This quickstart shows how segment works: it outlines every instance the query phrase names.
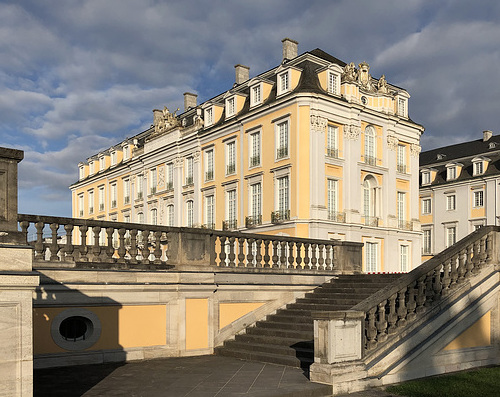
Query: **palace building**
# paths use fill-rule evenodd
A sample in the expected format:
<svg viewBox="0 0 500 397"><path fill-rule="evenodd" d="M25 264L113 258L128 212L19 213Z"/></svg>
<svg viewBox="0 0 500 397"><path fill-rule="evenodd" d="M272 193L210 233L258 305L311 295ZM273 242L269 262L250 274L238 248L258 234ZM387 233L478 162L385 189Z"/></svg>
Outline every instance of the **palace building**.
<svg viewBox="0 0 500 397"><path fill-rule="evenodd" d="M200 227L326 239L336 239L363 242L363 267L366 272L406 272L421 263L421 232L418 201L420 137L425 129L409 118L409 93L403 89L388 83L383 75L378 79L371 77L368 63L346 63L318 49L298 54L298 43L290 39L283 39L283 61L277 66L250 79L249 67L237 64L235 84L215 97L198 104L196 94L184 93L184 110L178 114L167 109L153 111L153 123L150 128L94 155L79 164L79 180L71 186L74 217L173 226Z"/></svg>
<svg viewBox="0 0 500 397"><path fill-rule="evenodd" d="M499 193L498 186L500 182L500 136L493 136L492 131L483 131L483 138L476 140L435 149L420 153L420 172L421 176L420 197L420 217L423 234L423 243L422 250L424 260L452 245L475 230L486 225L497 225L500 214L500 209L497 197Z"/></svg>

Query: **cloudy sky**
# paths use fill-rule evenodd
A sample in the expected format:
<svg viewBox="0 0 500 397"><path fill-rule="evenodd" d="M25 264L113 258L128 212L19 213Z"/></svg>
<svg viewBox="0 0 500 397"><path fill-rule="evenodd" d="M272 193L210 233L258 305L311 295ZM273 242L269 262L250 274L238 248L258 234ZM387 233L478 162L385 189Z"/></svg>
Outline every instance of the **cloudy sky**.
<svg viewBox="0 0 500 397"><path fill-rule="evenodd" d="M467 1L463 0L364 0L245 0L241 1L211 0L156 1L152 0L0 0L0 145L25 150L25 158L20 165L20 212L50 215L71 216L69 185L77 179L77 164L91 155L143 130L152 123L152 109L166 106L172 109L183 108L183 93L187 91L198 93L198 104L231 87L234 81L234 65L240 63L250 66L250 77L276 66L281 60L281 38L288 37L299 41L299 53L320 48L346 62L368 61L374 78L384 74L390 83L406 88L411 96L409 108L411 118L427 128L422 140L423 150L462 141L480 138L485 128L498 134L500 113L500 2L496 0Z"/></svg>

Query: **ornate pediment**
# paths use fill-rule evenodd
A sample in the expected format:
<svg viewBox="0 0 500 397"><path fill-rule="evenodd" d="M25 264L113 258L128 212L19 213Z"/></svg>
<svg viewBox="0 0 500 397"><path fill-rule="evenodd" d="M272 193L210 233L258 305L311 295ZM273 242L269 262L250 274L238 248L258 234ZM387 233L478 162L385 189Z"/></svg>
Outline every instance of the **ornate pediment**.
<svg viewBox="0 0 500 397"><path fill-rule="evenodd" d="M157 109L153 110L154 116L153 122L154 128L154 135L162 134L166 132L179 126L180 122L177 117L176 112L180 109L178 109L172 114L166 106L165 106L163 110L159 110Z"/></svg>

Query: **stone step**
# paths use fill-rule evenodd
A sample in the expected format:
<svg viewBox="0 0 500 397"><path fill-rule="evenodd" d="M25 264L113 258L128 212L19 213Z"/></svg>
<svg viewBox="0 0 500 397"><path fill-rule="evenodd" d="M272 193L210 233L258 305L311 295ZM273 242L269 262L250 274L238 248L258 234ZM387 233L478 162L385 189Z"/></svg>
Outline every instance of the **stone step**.
<svg viewBox="0 0 500 397"><path fill-rule="evenodd" d="M287 309L294 310L321 311L328 311L343 310L337 308L340 306L344 306L350 308L357 304L360 301L352 300L343 300L342 302L333 304L331 303L293 303L286 306Z"/></svg>
<svg viewBox="0 0 500 397"><path fill-rule="evenodd" d="M242 334L236 335L234 340L245 343L265 344L274 345L297 346L302 346L308 343L312 343L313 338L306 339L300 338L293 338L281 336L273 336L258 334L252 334L248 333L246 334Z"/></svg>
<svg viewBox="0 0 500 397"><path fill-rule="evenodd" d="M336 297L326 296L322 297L304 298L300 298L296 300L295 304L328 304L332 305L339 304L352 304L354 305L358 303L363 300L370 295L359 295L355 298L350 297L346 298L344 294L342 297Z"/></svg>
<svg viewBox="0 0 500 397"><path fill-rule="evenodd" d="M250 351L267 353L276 354L295 357L306 358L313 360L314 356L313 347L313 343L311 342L295 346L280 345L276 345L253 343L247 343L240 341L235 340L231 340L226 342L224 348L235 350L250 350Z"/></svg>
<svg viewBox="0 0 500 397"><path fill-rule="evenodd" d="M303 330L278 329L272 328L254 327L250 327L246 330L248 335L259 335L275 337L280 337L298 339L308 340L313 339L313 329L307 330L301 331Z"/></svg>
<svg viewBox="0 0 500 397"><path fill-rule="evenodd" d="M305 322L299 322L289 321L285 322L271 321L259 321L256 323L256 327L261 328L269 328L283 330L306 331L313 331L313 321Z"/></svg>
<svg viewBox="0 0 500 397"><path fill-rule="evenodd" d="M301 324L308 323L312 324L313 322L312 318L310 315L306 316L298 316L290 315L285 311L286 312L273 314L267 316L265 321L271 322L288 323L299 323Z"/></svg>
<svg viewBox="0 0 500 397"><path fill-rule="evenodd" d="M216 350L216 354L226 356L249 360L272 363L294 367L298 367L307 368L313 363L313 359L306 359L302 360L296 357L281 355L283 354L275 354L256 351L248 350L217 348Z"/></svg>
<svg viewBox="0 0 500 397"><path fill-rule="evenodd" d="M277 315L281 315L302 316L309 318L310 318L312 322L311 312L311 308L305 309L295 308L291 309L280 309L277 311ZM313 311L328 311L345 310L349 310L354 305L331 305L332 309L316 309Z"/></svg>

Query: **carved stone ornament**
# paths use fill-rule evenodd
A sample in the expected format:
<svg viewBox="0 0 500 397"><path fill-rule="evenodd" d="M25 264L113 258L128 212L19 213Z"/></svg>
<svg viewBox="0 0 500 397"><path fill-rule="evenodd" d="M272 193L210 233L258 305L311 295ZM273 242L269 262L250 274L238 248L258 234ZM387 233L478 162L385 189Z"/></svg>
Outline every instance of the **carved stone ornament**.
<svg viewBox="0 0 500 397"><path fill-rule="evenodd" d="M357 80L357 72L355 68L355 66L353 62L351 62L344 67L344 70L341 77L342 81L351 82L353 82Z"/></svg>
<svg viewBox="0 0 500 397"><path fill-rule="evenodd" d="M372 78L369 72L370 67L368 63L364 62L363 62L358 65L359 69L358 74L358 82L361 86L361 88L367 91L373 91L375 90L372 82Z"/></svg>
<svg viewBox="0 0 500 397"><path fill-rule="evenodd" d="M386 82L385 75L382 75L379 80L378 83L378 92L380 93L384 93L384 94L388 93L387 80Z"/></svg>
<svg viewBox="0 0 500 397"><path fill-rule="evenodd" d="M183 167L183 162L184 162L182 157L176 157L174 160L174 167L179 168L179 167Z"/></svg>
<svg viewBox="0 0 500 397"><path fill-rule="evenodd" d="M393 135L388 135L387 137L387 141L388 149L391 150L396 151L399 141L397 137Z"/></svg>
<svg viewBox="0 0 500 397"><path fill-rule="evenodd" d="M160 167L158 170L158 185L163 186L165 181L165 172L164 167Z"/></svg>
<svg viewBox="0 0 500 397"><path fill-rule="evenodd" d="M412 157L419 157L419 155L421 151L421 146L417 144L411 144L410 147L410 153Z"/></svg>
<svg viewBox="0 0 500 397"><path fill-rule="evenodd" d="M201 152L199 151L195 151L197 152L194 152L193 156L193 160L194 162L198 162L199 161L201 157Z"/></svg>
<svg viewBox="0 0 500 397"><path fill-rule="evenodd" d="M311 115L310 118L311 130L318 132L324 132L327 124L327 119L323 117L315 115Z"/></svg>
<svg viewBox="0 0 500 397"><path fill-rule="evenodd" d="M357 140L359 137L361 132L361 128L359 126L351 124L352 125L348 125L344 126L344 136L346 139L353 140Z"/></svg>
<svg viewBox="0 0 500 397"><path fill-rule="evenodd" d="M160 134L165 132L180 125L178 118L177 120L176 112L180 109L177 109L175 113L171 113L167 107L165 106L163 110L159 110L157 109L153 110L154 116L153 123L155 131L155 134Z"/></svg>

